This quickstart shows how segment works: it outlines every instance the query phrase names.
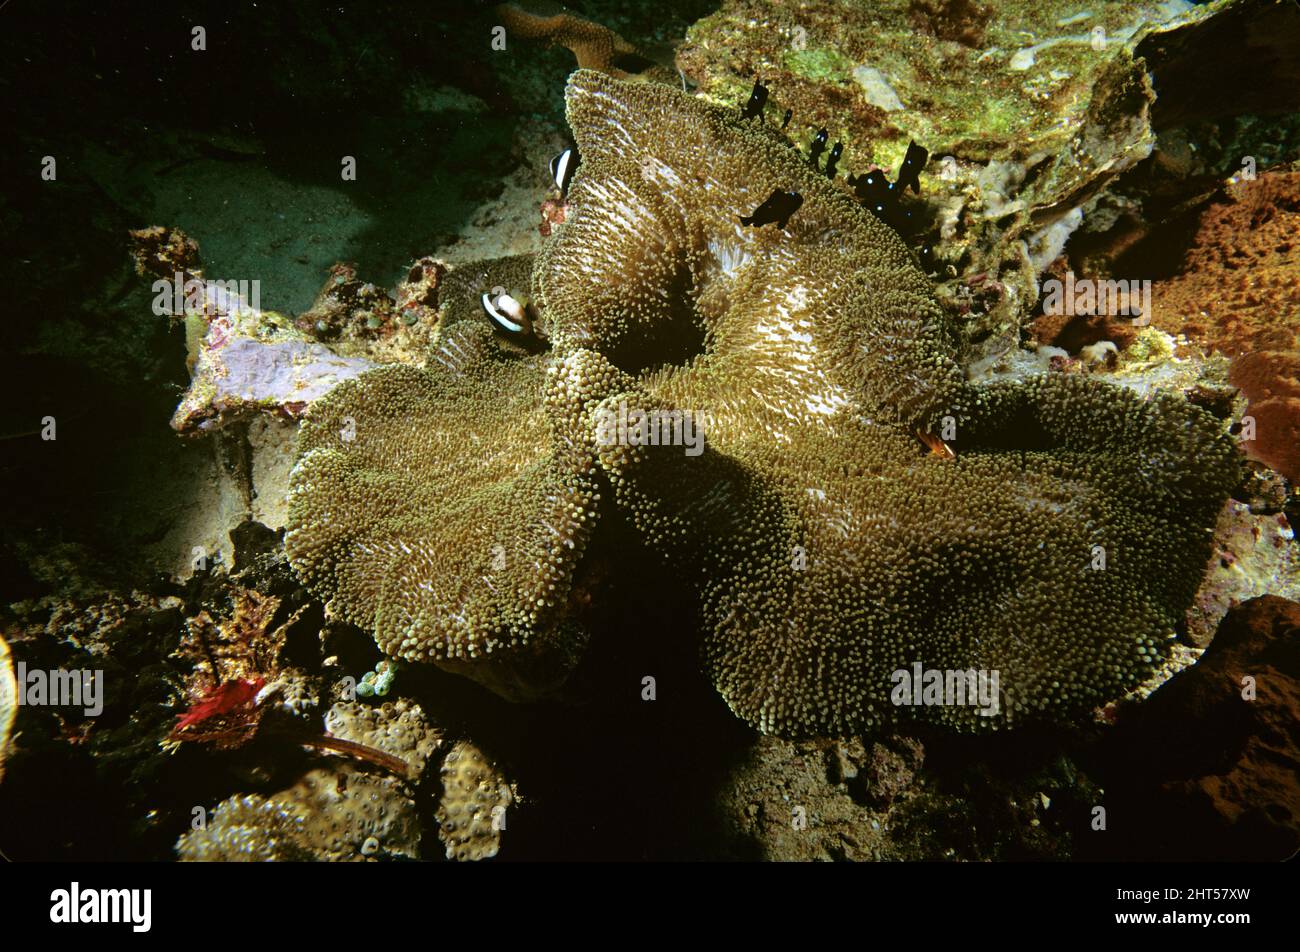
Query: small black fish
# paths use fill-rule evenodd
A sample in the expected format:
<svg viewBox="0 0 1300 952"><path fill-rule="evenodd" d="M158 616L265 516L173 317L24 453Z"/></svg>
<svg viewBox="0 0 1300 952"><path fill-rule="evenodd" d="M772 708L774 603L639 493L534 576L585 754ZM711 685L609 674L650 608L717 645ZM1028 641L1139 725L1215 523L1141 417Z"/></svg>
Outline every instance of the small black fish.
<svg viewBox="0 0 1300 952"><path fill-rule="evenodd" d="M897 203L891 206L887 206L884 211L884 221L902 235L907 236L913 233L919 220L913 209L907 208Z"/></svg>
<svg viewBox="0 0 1300 952"><path fill-rule="evenodd" d="M834 178L836 174L836 165L842 154L843 150L842 142L837 141L833 146L829 154L824 171L825 175L829 178Z"/></svg>
<svg viewBox="0 0 1300 952"><path fill-rule="evenodd" d="M742 111L741 120L747 120L758 116L762 122L763 113L768 97L769 92L768 87L762 85L760 80L756 79L754 86L747 104Z"/></svg>
<svg viewBox="0 0 1300 952"><path fill-rule="evenodd" d="M910 187L916 194L920 195L919 180L919 174L928 161L929 154L927 150L911 141L905 155L895 183L900 196Z"/></svg>
<svg viewBox="0 0 1300 952"><path fill-rule="evenodd" d="M821 154L825 150L828 139L828 129L822 128L816 134L810 146L809 158L811 163L814 168L818 167Z"/></svg>
<svg viewBox="0 0 1300 952"><path fill-rule="evenodd" d="M566 193L569 182L579 162L578 152L576 146L564 150L553 158L550 162L550 170L555 184L560 190L562 194Z"/></svg>
<svg viewBox="0 0 1300 952"><path fill-rule="evenodd" d="M895 199L893 188L884 173L878 169L861 176L849 175L846 180L849 186L853 188L858 199L869 208L879 214L885 205L892 204Z"/></svg>
<svg viewBox="0 0 1300 952"><path fill-rule="evenodd" d="M917 251L917 257L923 268L928 273L935 271L937 266L937 261L935 257L933 245L925 244Z"/></svg>
<svg viewBox="0 0 1300 952"><path fill-rule="evenodd" d="M740 217L739 222L744 226L762 227L767 224L776 223L780 229L784 229L789 219L801 206L803 199L798 192L785 192L777 189L749 216Z"/></svg>
<svg viewBox="0 0 1300 952"><path fill-rule="evenodd" d="M786 128L792 116L792 109L788 108L785 112L780 127L782 131Z"/></svg>
<svg viewBox="0 0 1300 952"><path fill-rule="evenodd" d="M891 183L883 170L877 169L860 176L848 175L846 181L862 204L880 220L902 235L913 235L918 229L922 220L915 210L904 205L905 190L909 187L919 195L919 174L929 159L929 152L912 141L909 145L895 181ZM921 258L928 270L933 261L932 249L922 249ZM828 169L833 168L835 162L829 161Z"/></svg>

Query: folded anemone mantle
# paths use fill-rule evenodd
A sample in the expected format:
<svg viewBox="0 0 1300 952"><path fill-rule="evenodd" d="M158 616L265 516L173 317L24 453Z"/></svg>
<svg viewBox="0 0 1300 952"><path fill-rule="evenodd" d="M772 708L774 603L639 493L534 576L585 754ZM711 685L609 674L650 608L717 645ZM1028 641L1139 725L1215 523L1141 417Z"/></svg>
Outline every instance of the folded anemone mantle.
<svg viewBox="0 0 1300 952"><path fill-rule="evenodd" d="M1238 474L1237 450L1214 418L1170 394L1148 400L1071 374L977 387L964 382L952 330L904 243L768 128L665 87L578 70L567 85L567 113L582 159L569 190L569 211L534 264L531 280L545 351L526 351L465 317L445 323L429 371L386 367L345 383L309 410L293 483L288 550L296 568L336 615L371 630L385 652L458 670L514 698L551 691L581 658L588 638L579 608L592 597L588 544L616 508L675 571L700 608L702 666L732 711L762 731L787 735L841 735L877 729L904 715L967 730L1003 729L1029 717L1074 717L1141 682L1163 658L1205 568L1213 519ZM896 671L928 670L996 673L996 703L899 704ZM630 410L695 421L707 435L703 452L610 439L600 424ZM776 189L804 196L785 228L739 224ZM940 434L953 454L929 451ZM603 573L617 593L617 563Z"/></svg>

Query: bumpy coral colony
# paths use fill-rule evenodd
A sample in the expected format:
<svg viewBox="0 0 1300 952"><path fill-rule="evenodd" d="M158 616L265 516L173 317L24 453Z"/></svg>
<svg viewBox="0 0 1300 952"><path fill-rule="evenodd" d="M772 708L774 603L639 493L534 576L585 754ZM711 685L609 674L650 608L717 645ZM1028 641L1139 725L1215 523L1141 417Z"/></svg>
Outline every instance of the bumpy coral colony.
<svg viewBox="0 0 1300 952"><path fill-rule="evenodd" d="M513 697L535 696L561 683L587 642L571 606L584 587L584 551L610 507L618 507L689 585L701 604L703 665L732 711L765 733L840 735L878 728L903 712L967 730L1003 728L1033 714L1064 718L1116 697L1142 680L1162 658L1206 566L1214 517L1239 475L1237 450L1214 418L1173 395L1148 400L1081 377L1058 375L975 387L964 379L954 331L904 242L766 125L664 87L578 70L569 80L566 109L582 161L569 186L567 212L526 278L520 260L461 295L474 304L495 278L534 309L539 348L504 338L464 302L447 307L430 369L383 368L344 383L309 411L293 483L288 551L296 568L336 615L371 630L387 654L459 670ZM997 705L896 706L894 673L919 664L928 670L997 672ZM700 423L708 439L703 453L602 435L602 422L638 416ZM776 191L803 196L784 226L746 227L739 222Z"/></svg>

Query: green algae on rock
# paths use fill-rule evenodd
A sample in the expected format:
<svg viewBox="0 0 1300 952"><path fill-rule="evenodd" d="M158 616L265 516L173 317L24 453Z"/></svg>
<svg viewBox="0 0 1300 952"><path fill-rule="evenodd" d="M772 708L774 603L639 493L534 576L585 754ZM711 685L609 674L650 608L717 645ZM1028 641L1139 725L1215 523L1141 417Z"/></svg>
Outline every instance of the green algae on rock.
<svg viewBox="0 0 1300 952"><path fill-rule="evenodd" d="M977 4L966 0L885 0L873 3L832 3L820 0L783 8L748 0L726 0L715 13L692 26L677 62L711 102L741 104L755 75L770 86L776 114L789 107L794 117L788 132L799 143L821 126L846 145L841 169L894 168L913 138L935 157L921 184L933 222L928 234L945 304L967 315L962 337L989 350L1019 344L1019 332L1040 296L1040 275L1082 223L1094 228L1109 212L1093 215L1107 186L1151 155L1156 130L1199 114L1197 104L1213 104L1217 115L1294 108L1293 58L1284 53L1297 31L1294 5L1263 0L1231 0L1210 4L1125 0L1087 6L1066 2ZM1246 154L1263 155L1254 149L1231 154L1224 175ZM988 295L972 306L972 288L977 282ZM1247 76L1241 83L1221 83L1223 75Z"/></svg>
<svg viewBox="0 0 1300 952"><path fill-rule="evenodd" d="M947 0L887 0L870 3L813 2L786 9L751 0L726 0L717 12L693 24L678 55L678 64L712 102L741 103L755 74L772 84L774 100L793 109L800 130L826 126L847 145L850 160L893 165L900 159L910 137L925 143L934 155L951 154L977 162L1059 153L1083 121L1097 77L1117 60L1133 61L1127 45L1149 27L1182 13L1203 17L1187 3L1110 2L1083 9L1073 2L999 3L986 7Z"/></svg>
<svg viewBox="0 0 1300 952"><path fill-rule="evenodd" d="M309 410L294 487L288 550L297 569L337 615L372 630L386 654L450 666L495 687L560 680L585 646L569 610L583 548L601 527L596 504L605 490L700 601L704 667L733 712L768 734L845 734L881 728L903 713L966 730L1006 728L1030 716L1074 717L1138 684L1160 660L1204 570L1214 516L1237 476L1237 452L1213 416L1174 397L1147 399L1091 381L1057 376L977 387L964 382L955 333L903 241L766 128L665 86L634 84L582 69L571 76L565 103L583 161L570 186L568 211L534 264L533 298L545 320L551 352L528 356L464 319L442 324L442 364L424 372L388 367L344 384ZM918 663L931 670L996 672L1001 683L991 705L898 706L893 674ZM601 426L624 408L693 417L708 433L703 453L602 437ZM776 189L800 191L804 202L785 228L741 228L739 221ZM489 565L494 542L523 555L494 580ZM958 456L926 455L919 437Z"/></svg>

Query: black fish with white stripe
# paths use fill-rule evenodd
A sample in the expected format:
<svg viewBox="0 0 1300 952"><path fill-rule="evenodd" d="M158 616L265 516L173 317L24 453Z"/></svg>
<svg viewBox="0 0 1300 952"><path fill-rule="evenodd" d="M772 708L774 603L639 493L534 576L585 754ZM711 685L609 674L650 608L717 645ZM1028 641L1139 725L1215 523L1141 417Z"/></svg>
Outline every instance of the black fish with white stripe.
<svg viewBox="0 0 1300 952"><path fill-rule="evenodd" d="M579 156L576 146L565 149L550 161L550 171L554 182L562 195L566 194L569 183L579 162Z"/></svg>
<svg viewBox="0 0 1300 952"><path fill-rule="evenodd" d="M481 299L481 304L492 326L504 335L515 338L532 337L534 332L533 325L525 306L508 293L483 292Z"/></svg>

